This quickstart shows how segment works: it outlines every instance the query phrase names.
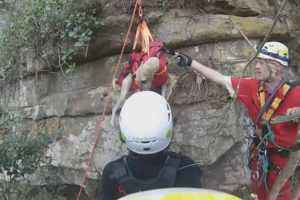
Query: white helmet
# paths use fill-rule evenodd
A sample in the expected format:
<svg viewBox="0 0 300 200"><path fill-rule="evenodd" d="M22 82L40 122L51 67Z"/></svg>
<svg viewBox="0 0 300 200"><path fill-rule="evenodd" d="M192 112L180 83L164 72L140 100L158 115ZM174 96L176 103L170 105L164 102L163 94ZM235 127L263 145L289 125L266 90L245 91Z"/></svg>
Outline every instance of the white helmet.
<svg viewBox="0 0 300 200"><path fill-rule="evenodd" d="M172 119L172 115L170 107L167 101L163 97L156 93L151 91L142 91L134 94L129 98L127 99L122 108L120 114L119 121L121 133L120 134L121 140L125 142L128 149L136 153L141 154L153 154L161 151L168 147L171 141L172 137L172 130L173 126Z"/></svg>
<svg viewBox="0 0 300 200"><path fill-rule="evenodd" d="M284 66L288 66L289 64L289 57L288 48L283 44L279 42L266 42L261 50L258 55L259 58L267 59L276 61L283 65Z"/></svg>

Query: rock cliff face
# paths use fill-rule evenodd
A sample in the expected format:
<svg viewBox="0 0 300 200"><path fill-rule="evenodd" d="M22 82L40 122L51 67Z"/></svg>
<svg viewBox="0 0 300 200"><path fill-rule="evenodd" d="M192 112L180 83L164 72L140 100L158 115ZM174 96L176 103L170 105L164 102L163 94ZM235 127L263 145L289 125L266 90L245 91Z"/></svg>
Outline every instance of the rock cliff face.
<svg viewBox="0 0 300 200"><path fill-rule="evenodd" d="M77 55L78 65L73 73L65 75L61 72L47 73L38 71L46 68L29 48L24 50L23 55L25 65L20 66L20 73L23 78L16 82L1 86L0 108L6 111L13 110L19 110L23 112L27 119L26 127L33 132L39 129L44 128L51 130L61 130L62 138L51 145L46 154L52 157L51 166L44 166L29 179L29 183L33 185L47 185L60 186L61 198L75 199L75 194L79 187L93 146L99 115L103 112L104 102L107 97L107 91L111 81L114 68L117 62L124 36L127 31L131 12L130 1L102 1L103 11L103 19L88 49L87 56ZM229 75L241 75L247 61L253 54L253 50L236 26L238 26L249 39L253 45L257 45L264 37L271 26L278 7L279 1L238 0L186 1L166 1L152 0L144 3L149 28L154 38L164 42L166 46L188 54L207 65ZM170 100L176 120L174 142L170 148L190 156L203 167L204 175L202 182L205 188L227 191L237 194L240 188L248 182L244 168L242 149L242 143L245 132L240 120L243 112L242 106L237 103L230 103L226 89L202 79L199 75L178 68L173 59L169 57L169 71L179 79ZM117 121L113 127L109 126L111 111L111 103L102 124L101 133L83 196L89 199L98 199L101 194L101 173L106 163L126 153L126 147L119 141ZM299 9L299 4L291 2L286 7L271 36L272 40L280 40L289 46L294 59L292 66L296 71L300 72L299 35L299 14L295 10ZM48 195L47 191L41 190L37 198ZM131 40L127 46L127 53L133 44ZM126 64L126 54L121 63ZM247 74L252 74L250 66Z"/></svg>

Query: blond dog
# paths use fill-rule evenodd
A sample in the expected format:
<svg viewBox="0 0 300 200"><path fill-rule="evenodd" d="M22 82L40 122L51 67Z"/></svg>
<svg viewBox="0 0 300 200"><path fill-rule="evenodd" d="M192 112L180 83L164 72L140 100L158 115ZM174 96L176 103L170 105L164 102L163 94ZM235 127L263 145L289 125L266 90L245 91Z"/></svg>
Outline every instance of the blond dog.
<svg viewBox="0 0 300 200"><path fill-rule="evenodd" d="M138 69L135 73L136 74L129 73L123 80L119 97L115 98L117 99L115 104L112 109L112 116L110 121L110 125L113 126L114 124L114 119L117 111L120 105L130 90L131 86L135 80L140 86L140 90L150 90L152 83L153 80L157 72L158 72L160 63L158 58L156 57L151 57L144 63L142 63ZM170 97L170 93L166 97L167 91L167 82L162 86L161 95L167 99ZM116 87L118 87L119 86L115 85L115 91L117 91ZM174 87L174 83L170 85L173 85Z"/></svg>

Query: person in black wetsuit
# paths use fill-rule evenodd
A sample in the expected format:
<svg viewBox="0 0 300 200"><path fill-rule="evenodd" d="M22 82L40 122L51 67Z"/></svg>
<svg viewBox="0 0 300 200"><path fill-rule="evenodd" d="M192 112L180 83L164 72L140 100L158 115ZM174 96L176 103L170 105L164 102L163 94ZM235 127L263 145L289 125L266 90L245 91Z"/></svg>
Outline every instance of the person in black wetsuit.
<svg viewBox="0 0 300 200"><path fill-rule="evenodd" d="M163 97L152 91L142 91L134 94L125 102L120 114L119 122L120 126L120 138L126 145L130 153L122 157L109 163L104 167L102 175L103 195L103 200L114 200L132 193L154 189L176 187L193 187L197 188L201 187L200 179L202 171L192 159L178 153L167 151L173 136L173 122L172 113L169 104Z"/></svg>

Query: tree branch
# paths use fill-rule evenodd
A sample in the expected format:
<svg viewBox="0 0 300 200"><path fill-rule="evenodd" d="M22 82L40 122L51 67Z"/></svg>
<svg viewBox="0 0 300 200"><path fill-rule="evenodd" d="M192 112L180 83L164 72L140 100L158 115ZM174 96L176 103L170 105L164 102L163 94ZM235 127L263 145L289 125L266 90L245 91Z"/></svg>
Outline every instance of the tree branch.
<svg viewBox="0 0 300 200"><path fill-rule="evenodd" d="M253 44L252 44L248 38L244 33L234 21L230 18L231 23L233 24L235 28L239 31L244 38L252 48L254 51L255 53L257 51Z"/></svg>

